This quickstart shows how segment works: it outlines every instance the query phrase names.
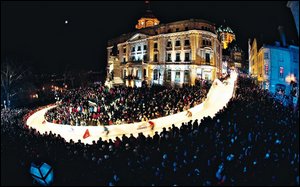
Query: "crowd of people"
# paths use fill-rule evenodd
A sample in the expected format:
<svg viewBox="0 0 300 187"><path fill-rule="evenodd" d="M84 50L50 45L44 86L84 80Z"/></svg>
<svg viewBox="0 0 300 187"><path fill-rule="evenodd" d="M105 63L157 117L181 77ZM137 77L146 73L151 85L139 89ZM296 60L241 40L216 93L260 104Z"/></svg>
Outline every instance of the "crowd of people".
<svg viewBox="0 0 300 187"><path fill-rule="evenodd" d="M79 126L92 125L106 125L126 123L140 122L143 118L152 119L173 114L187 110L191 107L201 103L204 99L210 87L209 83L204 83L194 86L190 86L186 85L182 87L175 88L157 85L149 87L134 88L130 87L121 86L108 89L108 87L102 86L96 86L92 87L68 90L62 94L61 101L58 106L48 111L45 115L46 120L49 122L61 124L67 124Z"/></svg>
<svg viewBox="0 0 300 187"><path fill-rule="evenodd" d="M141 134L137 137L131 136L123 136L115 140L104 141L100 139L91 145L86 145L80 142L67 142L58 135L52 133L43 135L32 129L26 128L21 120L14 121L9 119L22 115L15 111L13 116L9 111L8 116L1 114L1 174L1 184L6 185L32 185L32 179L28 171L31 163L46 162L54 168L54 185L74 185L78 186L85 185L109 186L122 185L192 185L196 186L235 185L281 185L292 186L299 185L299 111L285 106L276 100L267 92L257 87L251 79L239 77L235 94L228 104L213 117L207 117L184 124L179 128L174 126L157 133L152 137Z"/></svg>

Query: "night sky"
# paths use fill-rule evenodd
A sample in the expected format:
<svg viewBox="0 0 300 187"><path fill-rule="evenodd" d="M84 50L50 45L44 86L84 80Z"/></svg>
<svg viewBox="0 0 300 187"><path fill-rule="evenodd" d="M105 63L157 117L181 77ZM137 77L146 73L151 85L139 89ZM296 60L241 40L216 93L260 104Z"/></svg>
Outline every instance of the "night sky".
<svg viewBox="0 0 300 187"><path fill-rule="evenodd" d="M137 21L145 12L145 8L144 1L98 1L84 2L76 1L61 2L57 1L51 2L5 2L1 1L1 58L7 57L12 58L16 58L35 67L36 72L62 72L68 66L77 70L81 69L97 71L105 71L106 59L106 49L108 40L119 36L124 33L135 31L135 25ZM193 18L204 19L214 23L218 26L223 23L224 19L236 34L237 41L243 50L247 53L247 40L254 37L263 38L264 42L273 43L280 38L277 29L278 25L283 25L287 36L287 41L293 40L299 42L295 25L290 9L286 7L287 1L276 1L272 2L268 1L248 1L234 2L216 1L209 2L203 1L151 1L151 8L154 14L162 23L166 23ZM64 23L68 19L68 24Z"/></svg>

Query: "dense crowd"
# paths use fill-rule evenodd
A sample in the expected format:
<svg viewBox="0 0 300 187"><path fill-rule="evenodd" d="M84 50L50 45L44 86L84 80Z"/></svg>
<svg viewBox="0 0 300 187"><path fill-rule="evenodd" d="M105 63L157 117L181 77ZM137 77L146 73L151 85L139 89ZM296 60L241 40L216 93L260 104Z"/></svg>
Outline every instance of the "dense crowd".
<svg viewBox="0 0 300 187"><path fill-rule="evenodd" d="M295 113L292 108L286 107L279 103L267 92L259 89L250 79L239 77L235 95L223 109L218 112L214 118L206 117L200 121L191 121L178 128L174 126L152 137L145 137L142 133L136 138L132 136L128 137L124 136L115 140L104 141L100 140L91 145L85 145L81 143L68 143L61 137L54 134L42 135L31 129L24 127L22 123L3 119L1 114L1 177L2 185L30 185L32 181L29 172L30 163L43 161L51 165L54 169L54 185L95 185L99 186L106 185L112 186L117 185L202 185L206 186L217 185L286 185L290 186L299 185L299 109Z"/></svg>
<svg viewBox="0 0 300 187"><path fill-rule="evenodd" d="M146 118L148 119L152 119L184 111L200 103L204 100L210 86L208 82L193 86L184 86L180 88L173 88L164 86L154 85L150 87L133 88L129 87L121 86L108 89L106 86L98 86L69 90L62 94L61 102L59 102L58 106L48 111L45 115L47 121L60 124L81 125L108 125L115 124L139 122Z"/></svg>

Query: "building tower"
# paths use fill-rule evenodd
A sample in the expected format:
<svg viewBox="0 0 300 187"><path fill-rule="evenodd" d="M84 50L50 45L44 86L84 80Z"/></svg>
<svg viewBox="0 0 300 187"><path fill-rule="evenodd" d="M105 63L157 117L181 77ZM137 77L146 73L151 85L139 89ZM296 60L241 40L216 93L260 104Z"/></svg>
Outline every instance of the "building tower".
<svg viewBox="0 0 300 187"><path fill-rule="evenodd" d="M141 29L143 28L155 26L159 24L160 22L153 14L150 8L150 3L149 1L145 1L146 9L146 13L138 20L138 24L134 27L137 29Z"/></svg>
<svg viewBox="0 0 300 187"><path fill-rule="evenodd" d="M235 41L235 35L231 28L230 27L226 25L225 20L224 21L224 25L221 25L217 30L217 32L220 38L220 40L222 43L222 48L225 49L227 48L229 43L231 43L234 39Z"/></svg>

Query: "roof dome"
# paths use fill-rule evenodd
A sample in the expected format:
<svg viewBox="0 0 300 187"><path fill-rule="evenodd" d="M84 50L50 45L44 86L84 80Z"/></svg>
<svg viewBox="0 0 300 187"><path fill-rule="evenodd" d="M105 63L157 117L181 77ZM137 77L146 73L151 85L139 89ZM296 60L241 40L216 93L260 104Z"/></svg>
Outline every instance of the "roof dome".
<svg viewBox="0 0 300 187"><path fill-rule="evenodd" d="M234 33L230 27L229 26L225 26L221 25L217 30L218 33L225 32L234 34Z"/></svg>

